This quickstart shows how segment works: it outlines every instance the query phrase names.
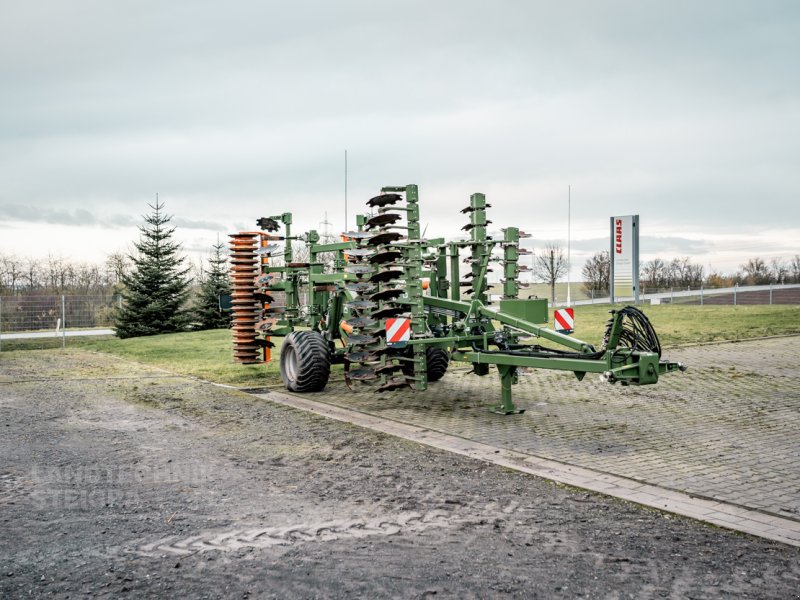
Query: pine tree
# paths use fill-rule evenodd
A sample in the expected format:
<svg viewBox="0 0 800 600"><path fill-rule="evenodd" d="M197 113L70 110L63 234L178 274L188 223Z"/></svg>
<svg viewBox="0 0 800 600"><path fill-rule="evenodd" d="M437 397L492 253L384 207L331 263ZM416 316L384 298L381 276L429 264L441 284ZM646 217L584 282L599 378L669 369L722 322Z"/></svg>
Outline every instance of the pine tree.
<svg viewBox="0 0 800 600"><path fill-rule="evenodd" d="M194 317L198 324L198 329L206 329L225 328L229 326L231 321L231 313L230 309L221 310L219 302L221 295L230 295L231 291L229 274L224 244L219 242L212 247L213 253L207 260L208 268L205 274L205 280L202 284L194 311Z"/></svg>
<svg viewBox="0 0 800 600"><path fill-rule="evenodd" d="M184 258L178 254L181 248L172 238L176 228L167 226L173 217L163 213L164 205L157 198L155 205L147 204L153 211L144 218L146 224L140 227L140 239L134 245L138 254L130 257L133 267L130 273L124 275L122 279L125 288L122 293L123 305L117 314L116 331L118 337L125 338L183 331L189 323L190 317L184 306L189 293L188 269L183 266Z"/></svg>

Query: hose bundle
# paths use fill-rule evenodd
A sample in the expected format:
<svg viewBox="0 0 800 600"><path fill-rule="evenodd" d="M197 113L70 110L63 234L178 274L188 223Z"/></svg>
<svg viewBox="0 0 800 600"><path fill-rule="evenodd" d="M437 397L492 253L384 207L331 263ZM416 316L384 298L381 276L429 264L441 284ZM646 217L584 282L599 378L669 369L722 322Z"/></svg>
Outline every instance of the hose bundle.
<svg viewBox="0 0 800 600"><path fill-rule="evenodd" d="M621 323L621 332L619 343L634 350L656 353L660 358L661 354L661 346L657 335L651 323L641 310L632 306L627 306L616 312L622 316ZM609 340L614 319L610 319L606 329L603 346L606 347Z"/></svg>

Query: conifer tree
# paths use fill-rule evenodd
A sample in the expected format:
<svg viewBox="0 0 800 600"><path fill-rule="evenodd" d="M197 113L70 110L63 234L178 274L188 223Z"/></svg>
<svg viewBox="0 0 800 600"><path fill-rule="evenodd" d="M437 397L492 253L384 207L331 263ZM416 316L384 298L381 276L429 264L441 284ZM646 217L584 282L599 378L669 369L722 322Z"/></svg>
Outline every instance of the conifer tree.
<svg viewBox="0 0 800 600"><path fill-rule="evenodd" d="M207 259L208 269L205 279L201 286L194 312L194 317L198 324L198 328L204 329L227 328L231 321L231 309L220 309L220 295L231 295L230 281L224 244L218 241L212 248L213 254Z"/></svg>
<svg viewBox="0 0 800 600"><path fill-rule="evenodd" d="M133 266L130 273L124 275L122 279L125 288L122 293L123 305L117 314L116 331L118 337L125 338L183 331L189 323L190 317L184 306L189 293L188 268L184 267L184 258L179 254L181 246L173 240L175 228L168 225L173 216L163 213L164 205L157 198L155 205L147 204L153 211L144 217L145 224L140 227L140 240L134 244L137 254L130 256Z"/></svg>

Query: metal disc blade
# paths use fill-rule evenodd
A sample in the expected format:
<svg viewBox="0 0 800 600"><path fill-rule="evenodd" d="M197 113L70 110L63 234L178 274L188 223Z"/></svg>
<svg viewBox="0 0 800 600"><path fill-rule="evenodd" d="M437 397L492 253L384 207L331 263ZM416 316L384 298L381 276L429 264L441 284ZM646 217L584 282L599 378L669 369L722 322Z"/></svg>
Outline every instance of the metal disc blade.
<svg viewBox="0 0 800 600"><path fill-rule="evenodd" d="M404 290L401 288L396 288L394 289L386 289L371 295L370 300L376 301L380 301L389 300L400 297L404 294Z"/></svg>
<svg viewBox="0 0 800 600"><path fill-rule="evenodd" d="M381 271L372 275L369 280L372 282L384 282L399 278L403 276L403 271L399 270L393 270L389 270Z"/></svg>
<svg viewBox="0 0 800 600"><path fill-rule="evenodd" d="M375 235L373 233L361 231L352 231L341 234L345 237L355 240L363 240L371 238Z"/></svg>
<svg viewBox="0 0 800 600"><path fill-rule="evenodd" d="M389 364L379 367L381 368L376 369L376 373L380 375L384 374L388 375L394 373L403 369L403 365L401 364L391 363L393 364Z"/></svg>
<svg viewBox="0 0 800 600"><path fill-rule="evenodd" d="M353 334L348 336L346 341L349 346L359 346L372 344L377 343L380 341L378 337L370 336L372 335L357 334Z"/></svg>
<svg viewBox="0 0 800 600"><path fill-rule="evenodd" d="M347 308L359 310L365 310L374 308L378 305L376 303L368 300L355 300L347 303L345 305Z"/></svg>
<svg viewBox="0 0 800 600"><path fill-rule="evenodd" d="M357 351L346 354L344 358L348 361L352 363L362 363L375 361L379 359L379 356L376 354L367 350Z"/></svg>
<svg viewBox="0 0 800 600"><path fill-rule="evenodd" d="M402 252L394 250L389 250L374 255L369 258L369 262L372 264L381 264L391 262L402 258Z"/></svg>
<svg viewBox="0 0 800 600"><path fill-rule="evenodd" d="M388 307L382 309L378 311L373 312L370 316L374 319L378 319L391 318L401 314L405 312L407 308L401 307Z"/></svg>
<svg viewBox="0 0 800 600"><path fill-rule="evenodd" d="M376 391L380 393L400 389L409 386L408 382L403 379L392 379L385 384L379 387Z"/></svg>
<svg viewBox="0 0 800 600"><path fill-rule="evenodd" d="M369 292L375 289L375 285L365 282L356 282L352 283L346 283L345 288L349 291L354 292L359 294Z"/></svg>
<svg viewBox="0 0 800 600"><path fill-rule="evenodd" d="M381 227L393 224L402 219L402 215L394 213L384 213L372 217L365 223L365 227L370 228Z"/></svg>
<svg viewBox="0 0 800 600"><path fill-rule="evenodd" d="M395 242L402 239L403 235L399 232L384 232L376 235L369 240L368 245L373 246L378 246L387 244Z"/></svg>
<svg viewBox="0 0 800 600"><path fill-rule="evenodd" d="M345 255L356 257L364 257L369 256L375 252L372 248L354 248L348 249L343 251Z"/></svg>
<svg viewBox="0 0 800 600"><path fill-rule="evenodd" d="M398 194L393 193L389 194L384 194L374 197L367 201L367 205L371 207L381 207L389 205L393 205L402 200L402 196Z"/></svg>
<svg viewBox="0 0 800 600"><path fill-rule="evenodd" d="M369 327L376 324L378 322L374 319L369 317L356 317L358 318L353 318L346 321L346 324L354 328L362 328Z"/></svg>
<svg viewBox="0 0 800 600"><path fill-rule="evenodd" d="M344 270L348 273L359 275L369 274L374 272L374 268L368 265L347 265Z"/></svg>
<svg viewBox="0 0 800 600"><path fill-rule="evenodd" d="M347 378L357 381L375 380L378 376L373 369L369 368L361 368L351 371L346 374Z"/></svg>

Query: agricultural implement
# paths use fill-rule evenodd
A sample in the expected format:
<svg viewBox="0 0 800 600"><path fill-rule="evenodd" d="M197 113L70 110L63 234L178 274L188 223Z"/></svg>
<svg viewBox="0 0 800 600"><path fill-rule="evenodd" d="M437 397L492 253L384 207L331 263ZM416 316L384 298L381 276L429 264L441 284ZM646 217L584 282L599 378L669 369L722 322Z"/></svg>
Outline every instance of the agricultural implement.
<svg viewBox="0 0 800 600"><path fill-rule="evenodd" d="M662 374L685 369L681 364L662 359L658 338L646 316L634 306L612 310L600 348L543 326L548 320L547 299L521 299L520 257L529 253L519 242L529 236L516 227L504 228L501 236L488 236L485 194L475 193L461 213L470 220L462 229L470 235L468 240L423 239L421 234L418 189L416 185L386 187L367 203L369 214L356 216L357 230L342 233L341 241L322 244L317 230L297 236L291 233L291 212L258 219L259 230L231 235L234 357L243 364L271 360L272 337L284 336L280 354L280 372L286 388L295 392L317 392L326 388L332 364L344 364L344 380L351 389L371 384L377 393L405 389L424 391L430 382L443 378L451 360L471 364L474 375L486 376L494 365L501 380L501 400L492 410L505 415L524 412L513 401L512 388L522 367L572 371L579 381L588 373L600 374L607 382L628 385L654 384ZM497 269L501 273L502 297L496 302L490 301L488 275ZM302 257L295 257L293 244L303 243Z"/></svg>

